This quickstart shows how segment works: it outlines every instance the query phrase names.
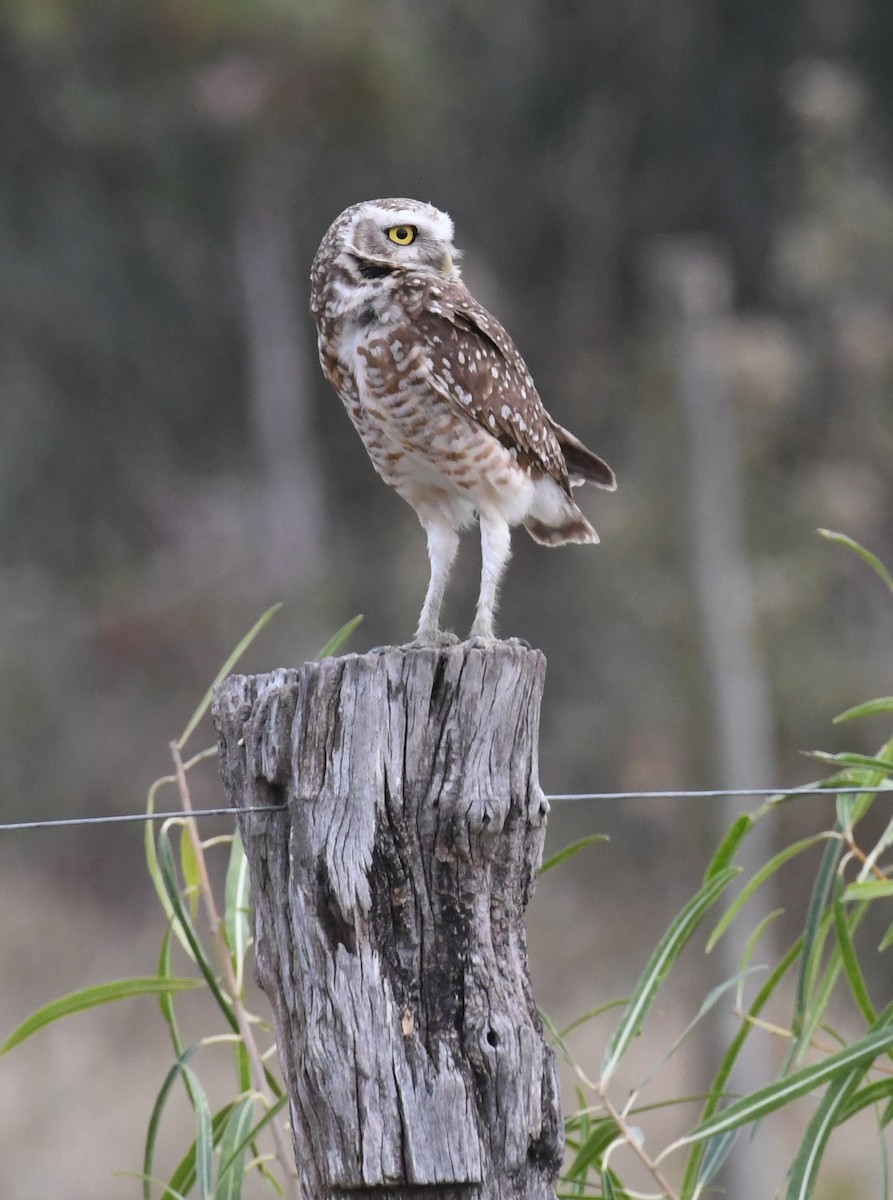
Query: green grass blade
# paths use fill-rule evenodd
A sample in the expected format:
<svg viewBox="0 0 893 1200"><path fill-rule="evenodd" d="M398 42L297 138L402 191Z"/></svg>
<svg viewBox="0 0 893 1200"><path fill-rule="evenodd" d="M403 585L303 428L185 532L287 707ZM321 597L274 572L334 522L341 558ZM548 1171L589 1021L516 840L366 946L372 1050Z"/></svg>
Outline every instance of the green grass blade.
<svg viewBox="0 0 893 1200"><path fill-rule="evenodd" d="M808 1005L799 1024L786 1061L785 1070L808 1050L818 1029L822 1024L841 974L844 969L844 948L836 940L823 973L821 967L824 944L828 933L835 928L835 916L833 900L827 910L823 913L813 955L813 970L809 973L807 984ZM862 905L847 917L851 938L869 909L867 905Z"/></svg>
<svg viewBox="0 0 893 1200"><path fill-rule="evenodd" d="M893 764L882 759L862 754L847 751L834 753L822 751L811 751L808 756L835 766L842 766L869 771L880 776L879 783L882 783L885 778L893 773ZM866 779L860 786L873 786L873 782Z"/></svg>
<svg viewBox="0 0 893 1200"><path fill-rule="evenodd" d="M157 826L154 820L149 819L145 822L144 833L144 848L147 868L159 901L170 925L188 956L192 958L192 951L177 924L162 876L157 851ZM154 812L154 801L156 792L161 785L172 780L163 778L155 781L148 793L146 813L150 817Z"/></svg>
<svg viewBox="0 0 893 1200"><path fill-rule="evenodd" d="M613 1118L605 1117L593 1123L581 1141L579 1149L565 1172L566 1182L585 1180L590 1169L601 1170L602 1157L610 1145L623 1137L622 1133Z"/></svg>
<svg viewBox="0 0 893 1200"><path fill-rule="evenodd" d="M601 1184L604 1200L630 1200L629 1194L621 1185L619 1179L614 1171L609 1168L603 1171L601 1177Z"/></svg>
<svg viewBox="0 0 893 1200"><path fill-rule="evenodd" d="M233 1012L231 1001L225 996L219 985L212 967L199 940L180 896L170 841L163 832L158 841L160 870L168 898L174 911L176 920L190 948L190 952L210 991L231 1028L234 1032L238 1033L238 1023Z"/></svg>
<svg viewBox="0 0 893 1200"><path fill-rule="evenodd" d="M837 942L841 957L843 968L853 996L868 1025L872 1027L878 1016L869 994L868 987L859 963L853 940L853 934L865 913L868 905L862 905L857 912L851 915L847 913L843 900L844 886L838 876L835 880L833 907L833 912Z"/></svg>
<svg viewBox="0 0 893 1200"><path fill-rule="evenodd" d="M766 928L783 914L785 910L781 908L772 911L760 920L747 939L739 964L739 974L743 976L749 969L751 960L761 937Z"/></svg>
<svg viewBox="0 0 893 1200"><path fill-rule="evenodd" d="M793 944L772 972L752 1003L747 1015L749 1019L743 1021L741 1027L727 1049L711 1085L710 1092L701 1114L701 1123L711 1118L724 1098L733 1069L744 1044L754 1028L753 1022L760 1014L780 983L800 954L802 943L802 937ZM705 1145L701 1142L693 1145L687 1161L680 1193L681 1200L693 1200L700 1188L699 1177L705 1154Z"/></svg>
<svg viewBox="0 0 893 1200"><path fill-rule="evenodd" d="M188 1200L187 1196L183 1193L173 1189L170 1184L166 1185L162 1179L140 1172L124 1170L117 1170L112 1172L113 1176L137 1179L143 1183L143 1197L151 1197L151 1184L156 1184L163 1189L161 1200Z"/></svg>
<svg viewBox="0 0 893 1200"><path fill-rule="evenodd" d="M811 988L818 973L824 937L822 932L828 900L842 850L842 843L833 837L826 845L814 883L806 918L800 967L796 989L792 1026L796 1042L800 1037L803 1027L806 1022Z"/></svg>
<svg viewBox="0 0 893 1200"><path fill-rule="evenodd" d="M617 1064L638 1033L650 1007L667 974L703 917L737 873L737 868L727 867L711 879L679 913L660 940L633 992L627 1007L605 1053L601 1074L603 1084L607 1083Z"/></svg>
<svg viewBox="0 0 893 1200"><path fill-rule="evenodd" d="M785 848L770 859L753 877L729 905L716 925L707 942L707 951L710 952L741 910L751 898L781 866L791 859L807 850L824 838L826 834L817 834L800 840Z"/></svg>
<svg viewBox="0 0 893 1200"><path fill-rule="evenodd" d="M595 834L584 837L570 844L557 852L543 862L539 872L541 876L566 861L586 847L597 843L609 841L606 835Z"/></svg>
<svg viewBox="0 0 893 1200"><path fill-rule="evenodd" d="M738 1129L764 1117L836 1078L848 1073L850 1069L867 1068L874 1058L893 1044L893 1028L884 1027L876 1030L823 1060L734 1102L721 1112L703 1122L693 1131L673 1144L674 1148L711 1138L732 1129Z"/></svg>
<svg viewBox="0 0 893 1200"><path fill-rule="evenodd" d="M212 1116L206 1094L198 1078L190 1068L181 1063L180 1068L189 1090L196 1122L195 1163L196 1183L198 1187L200 1200L212 1200L213 1192L213 1170L214 1144Z"/></svg>
<svg viewBox="0 0 893 1200"><path fill-rule="evenodd" d="M248 1053L244 1041L240 1038L235 1042L234 1046L236 1054L236 1065L239 1082L240 1092L247 1094L251 1088L251 1065Z"/></svg>
<svg viewBox="0 0 893 1200"><path fill-rule="evenodd" d="M854 719L893 711L893 697L882 697L851 707L833 718L833 724L839 724Z"/></svg>
<svg viewBox="0 0 893 1200"><path fill-rule="evenodd" d="M200 878L198 858L192 835L188 827L184 825L180 832L180 863L184 886L184 894L188 899L191 917L195 922L198 912L200 889Z"/></svg>
<svg viewBox="0 0 893 1200"><path fill-rule="evenodd" d="M746 976L764 968L754 967L743 971L715 986L704 999L697 1013L666 1051L662 1053L656 1062L634 1089L641 1093L658 1072L676 1052L703 1019L726 993L740 984Z"/></svg>
<svg viewBox="0 0 893 1200"><path fill-rule="evenodd" d="M64 1017L109 1003L138 996L170 993L198 987L197 980L183 978L149 976L124 979L91 986L64 996L42 1007L33 1013L12 1032L0 1048L0 1056L4 1055L38 1031Z"/></svg>
<svg viewBox="0 0 893 1200"><path fill-rule="evenodd" d="M848 885L843 894L843 899L848 902L855 901L871 901L890 897L893 893L893 880L868 880Z"/></svg>
<svg viewBox="0 0 893 1200"><path fill-rule="evenodd" d="M735 821L719 846L705 872L704 881L707 882L729 865L742 840L755 824L755 819L752 814L743 813Z"/></svg>
<svg viewBox="0 0 893 1200"><path fill-rule="evenodd" d="M880 559L851 538L843 534L821 528L816 531L825 539L845 546L861 557L864 561L868 563L889 589L893 592L893 579Z"/></svg>
<svg viewBox="0 0 893 1200"><path fill-rule="evenodd" d="M698 1177L698 1190L702 1189L708 1185L721 1169L738 1137L741 1130L731 1129L713 1138L707 1143L700 1166Z"/></svg>
<svg viewBox="0 0 893 1200"><path fill-rule="evenodd" d="M168 1027L175 1056L179 1058L184 1050L184 1044L180 1032L173 1001L174 993L162 992L158 996L159 1005L163 1018ZM171 937L170 925L165 931L162 941L159 954L158 971L159 978L167 979L171 978L171 957L170 953ZM195 980L196 986L200 986L199 982Z"/></svg>
<svg viewBox="0 0 893 1200"><path fill-rule="evenodd" d="M168 1071L156 1098L147 1127L142 1174L144 1200L151 1200L151 1184L154 1180L153 1164L158 1134L163 1111L174 1083L181 1074L186 1062L201 1048L202 1043L198 1042L186 1049ZM169 1200L170 1193L165 1193L160 1200Z"/></svg>
<svg viewBox="0 0 893 1200"><path fill-rule="evenodd" d="M864 880L860 883L851 883L844 893L844 900L882 900L893 894L893 880Z"/></svg>
<svg viewBox="0 0 893 1200"><path fill-rule="evenodd" d="M888 1077L868 1084L851 1097L841 1112L839 1123L843 1123L867 1107L893 1101L893 1078ZM887 1118L888 1122L890 1118L888 1114Z"/></svg>
<svg viewBox="0 0 893 1200"><path fill-rule="evenodd" d="M196 1143L194 1139L188 1151L176 1168L167 1185L169 1190L188 1194L196 1182ZM219 1144L224 1128L237 1102L233 1101L223 1106L214 1116L212 1122L212 1134L215 1145Z"/></svg>
<svg viewBox="0 0 893 1200"><path fill-rule="evenodd" d="M237 831L233 833L225 883L224 929L240 994L242 989L245 958L251 937L249 919L250 906L249 891L250 885L247 860L241 839Z"/></svg>
<svg viewBox="0 0 893 1200"><path fill-rule="evenodd" d="M341 648L364 619L363 614L358 614L342 626L325 645L321 648L315 657L319 660L335 655Z"/></svg>
<svg viewBox="0 0 893 1200"><path fill-rule="evenodd" d="M809 1011L800 1031L798 1043L792 1047L792 1052L788 1058L788 1064L796 1059L800 1059L812 1043L817 1031L822 1025L833 1034L831 1027L825 1023L827 1010L844 967L843 957L841 949L836 940L823 973L811 992L812 999ZM830 931L834 926L833 911L828 911L823 920L823 926ZM853 916L855 929L867 909L861 907L859 913Z"/></svg>
<svg viewBox="0 0 893 1200"><path fill-rule="evenodd" d="M223 1179L240 1155L244 1154L246 1150L255 1140L260 1132L274 1120L287 1104L289 1098L283 1094L264 1114L256 1123L246 1130L242 1129L240 1139L234 1138L228 1154L221 1147L221 1163L218 1183Z"/></svg>
<svg viewBox="0 0 893 1200"><path fill-rule="evenodd" d="M791 1166L786 1200L812 1200L821 1160L829 1138L839 1121L860 1081L871 1064L871 1060L833 1079L811 1119Z"/></svg>
<svg viewBox="0 0 893 1200"><path fill-rule="evenodd" d="M628 1003L628 999L622 998L606 1002L588 1011L576 1018L555 1035L561 1038L565 1038L577 1028L600 1016L614 1008L622 1007Z"/></svg>
<svg viewBox="0 0 893 1200"><path fill-rule="evenodd" d="M212 701L215 688L227 677L243 654L263 629L282 607L282 603L277 603L268 609L241 640L225 661L187 723L186 727L176 742L177 748L181 750L209 708Z"/></svg>
<svg viewBox="0 0 893 1200"><path fill-rule="evenodd" d="M240 1102L234 1109L227 1123L220 1145L220 1164L215 1191L215 1200L240 1200L244 1175L245 1154L251 1139L251 1131L256 1101L250 1096Z"/></svg>

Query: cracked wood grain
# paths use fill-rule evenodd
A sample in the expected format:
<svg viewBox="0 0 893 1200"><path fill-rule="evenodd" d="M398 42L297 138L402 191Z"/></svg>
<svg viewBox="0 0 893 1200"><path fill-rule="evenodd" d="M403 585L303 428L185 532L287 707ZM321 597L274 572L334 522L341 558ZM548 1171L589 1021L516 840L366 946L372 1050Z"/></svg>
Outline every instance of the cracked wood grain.
<svg viewBox="0 0 893 1200"><path fill-rule="evenodd" d="M563 1144L554 1056L545 1044L529 981L523 914L540 865L547 809L537 773L538 722L545 667L543 654L511 642L484 649L466 643L447 649L404 649L331 659L261 676L232 676L219 686L214 703L222 776L233 807L286 804L285 811L237 816L251 871L258 980L272 1003L279 1053L289 1095L296 1160L308 1200L339 1198L350 1192L404 1200L420 1197L552 1200Z"/></svg>

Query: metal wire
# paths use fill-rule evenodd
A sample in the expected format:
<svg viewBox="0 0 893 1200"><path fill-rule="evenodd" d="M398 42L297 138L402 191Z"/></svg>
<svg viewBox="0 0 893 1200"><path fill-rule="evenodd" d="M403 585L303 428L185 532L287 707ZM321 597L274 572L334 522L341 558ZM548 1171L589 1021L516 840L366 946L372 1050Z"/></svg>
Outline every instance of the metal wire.
<svg viewBox="0 0 893 1200"><path fill-rule="evenodd" d="M625 791L574 793L560 793L545 796L549 802L562 802L602 800L607 801L642 799L678 799L753 798L779 796L834 794L871 794L891 789L885 785L875 787L835 786L830 787L816 786L800 786L792 788L753 788ZM0 833L42 829L121 824L126 823L261 813L268 814L286 811L287 805L265 805L239 808L224 807L145 813L113 814L109 815L43 819L4 823L0 823Z"/></svg>

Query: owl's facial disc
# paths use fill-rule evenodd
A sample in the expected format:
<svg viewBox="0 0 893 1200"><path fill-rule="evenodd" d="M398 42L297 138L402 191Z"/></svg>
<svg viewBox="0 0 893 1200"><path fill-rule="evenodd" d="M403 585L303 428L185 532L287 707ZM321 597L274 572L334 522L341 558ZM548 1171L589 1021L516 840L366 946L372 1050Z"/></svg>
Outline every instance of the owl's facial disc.
<svg viewBox="0 0 893 1200"><path fill-rule="evenodd" d="M378 267L394 269L428 269L447 277L454 275L452 238L453 234L452 222L446 214L426 205L404 209L370 206L359 213L346 239L348 252Z"/></svg>

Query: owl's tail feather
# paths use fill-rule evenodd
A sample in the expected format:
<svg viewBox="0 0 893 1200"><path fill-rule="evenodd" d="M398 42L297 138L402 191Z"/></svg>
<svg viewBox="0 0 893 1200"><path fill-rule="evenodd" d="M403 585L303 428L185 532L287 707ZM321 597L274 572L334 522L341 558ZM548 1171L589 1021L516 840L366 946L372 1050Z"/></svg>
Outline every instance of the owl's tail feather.
<svg viewBox="0 0 893 1200"><path fill-rule="evenodd" d="M559 525L548 525L533 517L528 517L524 522L525 527L533 539L540 544L554 546L570 543L598 543L600 539L596 531L579 511L567 513L567 519Z"/></svg>
<svg viewBox="0 0 893 1200"><path fill-rule="evenodd" d="M575 436L552 420L552 425L566 464L571 483L574 487L587 481L607 490L616 490L616 477L610 466L602 459L590 450Z"/></svg>

